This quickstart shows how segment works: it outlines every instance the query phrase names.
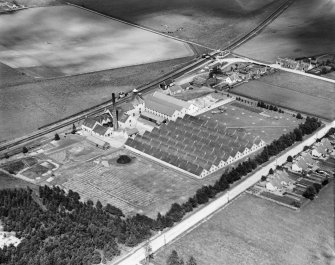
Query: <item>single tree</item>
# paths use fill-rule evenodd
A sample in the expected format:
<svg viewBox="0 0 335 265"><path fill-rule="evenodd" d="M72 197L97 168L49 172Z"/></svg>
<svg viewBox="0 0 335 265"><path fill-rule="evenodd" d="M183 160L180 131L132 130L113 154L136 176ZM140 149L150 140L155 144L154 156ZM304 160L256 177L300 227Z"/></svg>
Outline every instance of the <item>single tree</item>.
<svg viewBox="0 0 335 265"><path fill-rule="evenodd" d="M28 152L28 148L24 146L22 149L23 154L29 153Z"/></svg>
<svg viewBox="0 0 335 265"><path fill-rule="evenodd" d="M186 264L187 265L197 265L195 258L192 256L191 255L189 259Z"/></svg>
<svg viewBox="0 0 335 265"><path fill-rule="evenodd" d="M269 174L272 174L270 175L274 174L274 170L272 168L269 170Z"/></svg>
<svg viewBox="0 0 335 265"><path fill-rule="evenodd" d="M287 158L287 162L293 162L293 160L292 156L288 156Z"/></svg>
<svg viewBox="0 0 335 265"><path fill-rule="evenodd" d="M60 136L56 133L54 139L56 141L60 140Z"/></svg>
<svg viewBox="0 0 335 265"><path fill-rule="evenodd" d="M74 134L76 133L76 128L75 124L73 124L71 133Z"/></svg>
<svg viewBox="0 0 335 265"><path fill-rule="evenodd" d="M297 120L298 119L303 119L302 115L299 113L296 115Z"/></svg>
<svg viewBox="0 0 335 265"><path fill-rule="evenodd" d="M166 263L168 265L179 265L180 260L178 255L176 251L174 250L173 249L171 253L168 257Z"/></svg>

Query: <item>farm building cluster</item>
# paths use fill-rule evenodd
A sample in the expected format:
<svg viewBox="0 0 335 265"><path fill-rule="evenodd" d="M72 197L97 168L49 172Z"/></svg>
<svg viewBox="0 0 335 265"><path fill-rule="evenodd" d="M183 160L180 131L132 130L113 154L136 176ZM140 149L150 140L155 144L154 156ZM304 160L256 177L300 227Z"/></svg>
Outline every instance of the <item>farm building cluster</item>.
<svg viewBox="0 0 335 265"><path fill-rule="evenodd" d="M190 174L198 178L202 178L238 160L263 147L266 144L258 136L254 136L234 129L229 129L219 122L186 114L183 118L178 118L177 120L168 122L153 130L142 135L138 135L133 139L128 139L125 144L130 150L153 157L155 160L159 160L171 165L186 173Z"/></svg>
<svg viewBox="0 0 335 265"><path fill-rule="evenodd" d="M335 172L335 151L334 147L335 143L335 137L331 136L328 138L324 138L319 142L315 143L311 148L306 150L301 153L290 162L288 162L281 167L276 169L273 173L265 177L251 189L252 193L267 199L273 200L282 204L299 208L308 200L304 195L307 189L311 187L321 187L326 185Z"/></svg>

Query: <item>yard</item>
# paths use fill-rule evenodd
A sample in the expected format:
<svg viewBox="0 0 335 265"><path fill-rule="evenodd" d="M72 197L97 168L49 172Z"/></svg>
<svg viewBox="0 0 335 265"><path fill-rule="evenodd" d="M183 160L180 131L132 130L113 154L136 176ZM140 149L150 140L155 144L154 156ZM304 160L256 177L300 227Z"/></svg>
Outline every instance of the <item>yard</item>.
<svg viewBox="0 0 335 265"><path fill-rule="evenodd" d="M295 58L312 56L327 53L334 53L335 49L334 45L335 40L334 27L334 14L335 2L327 0L296 0L283 14L273 22L263 31L257 36L234 51L237 53L256 59L271 62L275 62L277 57L288 57Z"/></svg>
<svg viewBox="0 0 335 265"><path fill-rule="evenodd" d="M254 135L259 135L262 140L269 144L275 139L279 138L282 134L287 133L291 131L298 126L301 121L293 117L290 114L280 113L263 109L257 108L257 106L248 104L240 103L236 101L232 103L224 106L225 107L225 111L221 113L213 114L209 111L199 116L209 117L220 122L224 125L229 129L236 129L243 130Z"/></svg>
<svg viewBox="0 0 335 265"><path fill-rule="evenodd" d="M257 80L250 81L236 87L232 91L232 93L267 102L275 105L294 110L311 115L314 115L325 119L332 120L335 118L335 112L333 111L333 103L335 96L334 84L324 81L281 71L271 75L263 77Z"/></svg>
<svg viewBox="0 0 335 265"><path fill-rule="evenodd" d="M229 205L221 210L204 223L158 252L154 258L154 264L165 264L167 257L173 249L186 259L192 254L196 259L198 264L220 265L225 264L233 265L248 264L277 265L281 264L300 265L315 265L334 264L335 256L333 251L334 241L334 183L332 182L325 189L321 191L318 199L308 204L300 211L295 211L249 194L243 194Z"/></svg>

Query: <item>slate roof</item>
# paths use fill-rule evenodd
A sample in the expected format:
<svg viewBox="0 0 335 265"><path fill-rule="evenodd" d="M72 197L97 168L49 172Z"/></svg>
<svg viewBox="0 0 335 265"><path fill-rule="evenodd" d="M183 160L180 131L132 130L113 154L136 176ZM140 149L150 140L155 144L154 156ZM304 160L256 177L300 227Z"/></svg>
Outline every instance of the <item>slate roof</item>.
<svg viewBox="0 0 335 265"><path fill-rule="evenodd" d="M84 120L83 125L89 128L93 129L97 121L95 118L88 118Z"/></svg>
<svg viewBox="0 0 335 265"><path fill-rule="evenodd" d="M93 132L94 132L100 135L104 136L106 133L108 129L109 128L104 126L98 125L96 125L93 130Z"/></svg>

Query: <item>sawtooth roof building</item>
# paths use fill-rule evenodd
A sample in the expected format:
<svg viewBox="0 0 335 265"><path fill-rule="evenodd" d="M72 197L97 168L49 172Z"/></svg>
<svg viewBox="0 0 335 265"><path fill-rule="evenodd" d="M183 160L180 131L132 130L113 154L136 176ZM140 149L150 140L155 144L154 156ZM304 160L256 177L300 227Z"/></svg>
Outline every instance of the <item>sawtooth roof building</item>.
<svg viewBox="0 0 335 265"><path fill-rule="evenodd" d="M186 114L184 118L179 118L174 121L170 121L166 124L162 124L159 128L155 128L150 132L145 132L142 136L138 135L133 139L128 139L126 143L126 147L136 152L147 156L155 160L198 178L202 178L262 148L266 144L259 137L232 129L228 129L221 123L202 117L196 117Z"/></svg>

